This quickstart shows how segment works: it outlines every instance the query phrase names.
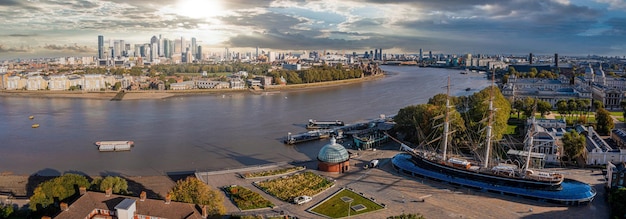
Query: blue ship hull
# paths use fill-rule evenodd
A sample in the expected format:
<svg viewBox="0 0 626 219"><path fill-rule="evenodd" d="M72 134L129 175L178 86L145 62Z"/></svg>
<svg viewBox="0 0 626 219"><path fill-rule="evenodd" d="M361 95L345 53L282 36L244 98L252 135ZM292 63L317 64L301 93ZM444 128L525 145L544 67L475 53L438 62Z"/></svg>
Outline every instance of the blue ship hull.
<svg viewBox="0 0 626 219"><path fill-rule="evenodd" d="M505 185L487 181L474 180L470 178L454 176L443 171L439 171L435 169L427 169L416 165L412 155L406 153L402 153L392 157L392 163L395 169L400 172L414 176L419 176L428 178L453 184L486 191L532 199L545 201L555 203L570 205L575 205L586 204L592 201L597 193L594 188L587 184L574 180L566 179L557 187L536 188L532 187L522 187L509 185Z"/></svg>

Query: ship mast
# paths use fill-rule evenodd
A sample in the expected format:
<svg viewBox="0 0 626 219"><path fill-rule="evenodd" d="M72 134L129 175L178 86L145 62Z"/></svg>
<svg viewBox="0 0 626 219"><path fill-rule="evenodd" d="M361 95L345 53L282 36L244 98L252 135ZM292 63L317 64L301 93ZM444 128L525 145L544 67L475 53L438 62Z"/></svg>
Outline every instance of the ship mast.
<svg viewBox="0 0 626 219"><path fill-rule="evenodd" d="M489 106L488 110L489 110L488 124L486 132L486 145L485 160L483 163L483 167L488 169L489 165L490 155L492 128L492 123L494 108L493 109L494 88L495 72L492 72L492 83L490 93Z"/></svg>
<svg viewBox="0 0 626 219"><path fill-rule="evenodd" d="M445 115L444 126L443 145L443 159L444 163L446 161L447 151L448 140L449 128L449 122L448 113L450 105L449 97L450 89L450 77L449 75L448 80L446 98Z"/></svg>
<svg viewBox="0 0 626 219"><path fill-rule="evenodd" d="M530 161L532 150L534 138L533 136L534 134L533 132L535 128L535 120L534 116L536 108L536 99L533 107L532 120L531 125L529 129L529 136L527 141L528 147L528 154L525 166L525 173L529 169Z"/></svg>

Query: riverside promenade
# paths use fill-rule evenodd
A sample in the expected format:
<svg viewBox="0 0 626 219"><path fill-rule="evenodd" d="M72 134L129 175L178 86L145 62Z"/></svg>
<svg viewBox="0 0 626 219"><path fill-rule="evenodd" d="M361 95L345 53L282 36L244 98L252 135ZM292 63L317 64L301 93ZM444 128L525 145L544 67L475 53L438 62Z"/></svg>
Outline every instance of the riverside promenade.
<svg viewBox="0 0 626 219"><path fill-rule="evenodd" d="M598 190L598 197L589 205L576 207L564 206L474 190L425 179L413 177L397 173L390 163L390 158L398 153L396 145L390 145L386 150L368 151L351 151L360 155L350 160L351 168L347 173L340 174L317 171L317 161L302 162L295 165L306 167L310 171L335 179L335 186L315 196L311 202L299 205L284 202L273 197L256 188L252 183L256 181L280 177L276 176L250 179L241 178L240 174L284 167L293 165L286 163L281 163L230 170L207 172L197 172L196 176L212 187L217 188L233 185L243 186L258 193L276 205L273 209L267 209L240 211L230 200L226 199L225 204L228 214L277 216L282 213L301 218L318 218L320 217L306 211L342 188L349 188L368 197L374 198L376 202L385 204L387 208L383 210L362 215L353 216L350 218L383 218L404 213L415 213L423 215L427 218L551 218L555 217L566 218L577 218L583 215L590 218L608 218L608 210L603 187L603 178L599 172L588 169L557 169L565 173L567 177L591 184ZM378 168L364 168L373 158L381 161Z"/></svg>

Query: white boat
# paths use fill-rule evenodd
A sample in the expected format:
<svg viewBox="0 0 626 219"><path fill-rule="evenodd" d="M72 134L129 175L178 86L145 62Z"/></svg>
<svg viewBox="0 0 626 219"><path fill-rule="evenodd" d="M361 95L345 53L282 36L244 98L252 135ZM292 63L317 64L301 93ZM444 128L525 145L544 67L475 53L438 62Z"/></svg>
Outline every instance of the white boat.
<svg viewBox="0 0 626 219"><path fill-rule="evenodd" d="M132 141L99 141L94 143L98 146L99 151L129 151L134 144L134 142Z"/></svg>

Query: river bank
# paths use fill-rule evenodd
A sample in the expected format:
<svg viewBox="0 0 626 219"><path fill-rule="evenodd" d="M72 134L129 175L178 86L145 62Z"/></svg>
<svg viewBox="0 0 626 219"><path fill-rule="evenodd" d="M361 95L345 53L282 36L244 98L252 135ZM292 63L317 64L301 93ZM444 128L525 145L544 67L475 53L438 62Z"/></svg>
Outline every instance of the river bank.
<svg viewBox="0 0 626 219"><path fill-rule="evenodd" d="M276 86L263 89L244 89L240 90L224 89L205 89L183 90L177 90L157 91L153 90L143 91L126 91L122 100L162 99L179 96L194 95L220 95L230 93L257 93L281 91L301 90L339 86L381 79L385 77L384 74L354 79L350 79L335 81L322 82ZM119 93L116 91L103 91L99 92L95 91L91 92L79 91L48 91L40 90L36 91L20 90L1 90L0 96L15 97L38 98L73 98L82 99L111 100Z"/></svg>

